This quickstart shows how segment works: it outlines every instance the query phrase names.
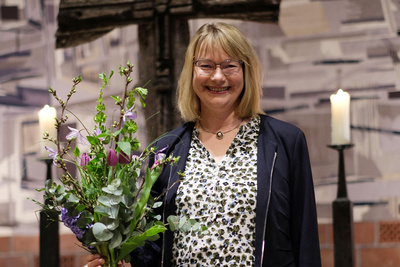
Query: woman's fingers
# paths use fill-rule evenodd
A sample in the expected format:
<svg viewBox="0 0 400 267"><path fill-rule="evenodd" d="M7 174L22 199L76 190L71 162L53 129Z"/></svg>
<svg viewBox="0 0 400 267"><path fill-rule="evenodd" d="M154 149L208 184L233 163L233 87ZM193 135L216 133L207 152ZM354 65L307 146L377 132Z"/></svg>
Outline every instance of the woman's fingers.
<svg viewBox="0 0 400 267"><path fill-rule="evenodd" d="M102 257L98 254L89 254L86 258L87 261L89 262L95 260L93 259L98 259Z"/></svg>
<svg viewBox="0 0 400 267"><path fill-rule="evenodd" d="M98 254L91 254L86 257L88 264L87 262L87 267L98 267L103 266L101 265L105 263L105 260L101 258L102 257Z"/></svg>
<svg viewBox="0 0 400 267"><path fill-rule="evenodd" d="M118 267L131 267L131 264L129 263L123 262L119 262L118 265Z"/></svg>
<svg viewBox="0 0 400 267"><path fill-rule="evenodd" d="M87 256L86 259L88 263L83 267L101 267L105 262L105 260L98 254L91 254ZM122 261L121 260L118 264L118 267L131 267L131 265L130 263L126 263Z"/></svg>

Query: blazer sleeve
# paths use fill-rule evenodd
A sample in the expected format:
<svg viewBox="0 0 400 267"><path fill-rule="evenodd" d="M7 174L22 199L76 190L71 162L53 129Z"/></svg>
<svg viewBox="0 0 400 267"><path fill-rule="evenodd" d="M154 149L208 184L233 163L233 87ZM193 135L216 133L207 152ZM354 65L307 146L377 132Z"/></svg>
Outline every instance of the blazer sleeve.
<svg viewBox="0 0 400 267"><path fill-rule="evenodd" d="M299 131L297 135L293 150L293 158L291 174L291 223L292 245L294 250L296 266L301 267L320 267L321 263L318 230L316 206L313 181L309 156L306 140L303 132Z"/></svg>

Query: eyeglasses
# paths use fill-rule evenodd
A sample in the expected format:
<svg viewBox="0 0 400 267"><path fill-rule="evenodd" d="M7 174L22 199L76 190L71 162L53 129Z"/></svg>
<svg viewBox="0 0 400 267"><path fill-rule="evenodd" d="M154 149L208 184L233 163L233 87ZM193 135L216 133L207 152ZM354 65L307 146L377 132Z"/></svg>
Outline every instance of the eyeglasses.
<svg viewBox="0 0 400 267"><path fill-rule="evenodd" d="M228 76L236 74L241 70L241 67L243 63L243 61L235 60L227 60L220 63L216 63L210 60L197 60L193 62L197 68L198 67L201 70L204 75L211 75L215 70L217 65L219 65L221 69L221 70L225 76Z"/></svg>

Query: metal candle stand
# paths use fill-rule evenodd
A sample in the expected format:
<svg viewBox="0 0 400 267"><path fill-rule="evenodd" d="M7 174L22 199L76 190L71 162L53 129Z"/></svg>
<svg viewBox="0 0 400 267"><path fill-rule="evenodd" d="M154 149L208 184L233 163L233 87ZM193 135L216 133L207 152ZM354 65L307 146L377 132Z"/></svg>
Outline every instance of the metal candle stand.
<svg viewBox="0 0 400 267"><path fill-rule="evenodd" d="M59 267L59 222L58 214L53 211L40 211L40 254L39 258L40 262L40 267ZM52 180L52 171L53 159L44 159L40 161L46 162L47 170L47 175L46 180ZM48 204L46 200L45 204Z"/></svg>
<svg viewBox="0 0 400 267"><path fill-rule="evenodd" d="M328 147L338 151L339 158L338 181L337 199L333 201L332 207L333 215L334 252L334 267L354 267L354 251L353 228L353 203L348 199L345 173L344 154L344 150L353 147L353 144L345 144L343 145L328 145Z"/></svg>

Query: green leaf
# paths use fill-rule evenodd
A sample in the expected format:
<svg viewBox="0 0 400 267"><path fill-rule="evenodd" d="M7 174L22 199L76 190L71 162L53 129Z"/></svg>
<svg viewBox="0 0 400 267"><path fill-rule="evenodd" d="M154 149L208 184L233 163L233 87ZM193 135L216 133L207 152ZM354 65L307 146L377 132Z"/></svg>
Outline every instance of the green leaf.
<svg viewBox="0 0 400 267"><path fill-rule="evenodd" d="M116 101L116 105L117 104L121 102L121 100L120 96L115 96L111 95L111 99L112 98Z"/></svg>
<svg viewBox="0 0 400 267"><path fill-rule="evenodd" d="M148 89L141 87L136 87L135 89L138 94L143 98L144 98L146 97L148 93Z"/></svg>
<svg viewBox="0 0 400 267"><path fill-rule="evenodd" d="M121 134L122 129L116 131L112 134L114 138L115 137L116 137Z"/></svg>
<svg viewBox="0 0 400 267"><path fill-rule="evenodd" d="M131 153L131 146L130 142L118 142L117 144L120 149L127 155L130 155Z"/></svg>
<svg viewBox="0 0 400 267"><path fill-rule="evenodd" d="M114 71L112 69L108 78L109 79L111 79L112 75L113 77Z"/></svg>
<svg viewBox="0 0 400 267"><path fill-rule="evenodd" d="M100 112L94 117L94 121L97 123L104 123L106 120L106 114L105 116L104 112Z"/></svg>
<svg viewBox="0 0 400 267"><path fill-rule="evenodd" d="M73 154L75 157L79 157L80 155L80 151L77 145L74 150Z"/></svg>
<svg viewBox="0 0 400 267"><path fill-rule="evenodd" d="M155 203L154 203L153 207L154 209L159 207L162 206L163 203L160 201Z"/></svg>
<svg viewBox="0 0 400 267"><path fill-rule="evenodd" d="M89 136L88 134L87 139L91 145L99 145L100 143L100 139L99 141L98 137L93 136Z"/></svg>
<svg viewBox="0 0 400 267"><path fill-rule="evenodd" d="M193 231L198 231L200 228L200 223L196 222L193 226Z"/></svg>
<svg viewBox="0 0 400 267"><path fill-rule="evenodd" d="M112 249L117 247L121 245L122 241L122 236L120 232L118 231L116 231L111 239L110 243L109 244L109 249Z"/></svg>
<svg viewBox="0 0 400 267"><path fill-rule="evenodd" d="M74 208L73 216L76 216L86 208L86 205L85 205L80 204L76 205L75 210Z"/></svg>
<svg viewBox="0 0 400 267"><path fill-rule="evenodd" d="M110 204L111 200L110 198L107 194L106 196L101 196L98 198L98 202L102 204L107 207L111 207L111 202Z"/></svg>
<svg viewBox="0 0 400 267"><path fill-rule="evenodd" d="M181 217L179 223L179 228L182 228L186 222L187 220L187 218L185 217Z"/></svg>
<svg viewBox="0 0 400 267"><path fill-rule="evenodd" d="M175 231L177 228L179 224L179 217L174 215L170 215L167 219L168 223L169 223L169 227L171 231Z"/></svg>
<svg viewBox="0 0 400 267"><path fill-rule="evenodd" d="M105 206L99 205L94 208L94 211L99 213L110 218L114 219L118 217L119 206L118 205L110 206Z"/></svg>
<svg viewBox="0 0 400 267"><path fill-rule="evenodd" d="M99 78L103 80L104 82L106 79L106 77L104 72L103 72L99 74Z"/></svg>
<svg viewBox="0 0 400 267"><path fill-rule="evenodd" d="M77 226L81 228L85 228L88 224L93 222L93 216L90 212L86 211L86 212L90 214L90 215L82 213L77 221Z"/></svg>
<svg viewBox="0 0 400 267"><path fill-rule="evenodd" d="M113 236L114 235L113 232L106 228L108 227L102 223L98 222L94 224L92 228L93 234L99 241L106 241L110 240Z"/></svg>
<svg viewBox="0 0 400 267"><path fill-rule="evenodd" d="M159 166L151 170L148 166L147 168L144 185L142 190L140 199L137 205L137 207L135 211L135 218L132 222L131 227L135 228L138 221L143 213L143 211L148 201L150 195L151 189L160 174L162 169L161 166Z"/></svg>
<svg viewBox="0 0 400 267"><path fill-rule="evenodd" d="M144 245L145 241L146 240L160 233L164 233L167 228L163 225L161 224L157 224L153 226L153 227L141 234L133 236L126 241L121 247L121 249L116 261L118 261L122 259L131 252L138 247Z"/></svg>
<svg viewBox="0 0 400 267"><path fill-rule="evenodd" d="M108 218L104 216L104 217L101 218L101 223L103 223L107 228L107 229L112 231L113 230L117 229L119 225L119 221L117 217L117 219Z"/></svg>

